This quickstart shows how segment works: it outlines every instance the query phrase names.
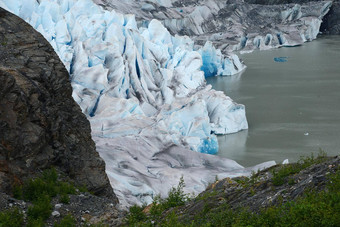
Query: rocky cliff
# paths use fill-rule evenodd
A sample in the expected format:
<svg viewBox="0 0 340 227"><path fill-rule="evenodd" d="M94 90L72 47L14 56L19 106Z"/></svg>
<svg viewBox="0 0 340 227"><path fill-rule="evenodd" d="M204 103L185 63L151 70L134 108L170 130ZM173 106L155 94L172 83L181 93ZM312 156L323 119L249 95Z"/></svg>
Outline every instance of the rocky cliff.
<svg viewBox="0 0 340 227"><path fill-rule="evenodd" d="M70 177L79 185L86 185L88 189L98 195L110 198L119 203L111 187L105 171L105 164L96 151L95 145L91 137L91 131L89 122L81 112L80 108L72 98L72 89L70 84L68 72L48 42L29 25L19 18L0 8L0 191L9 193L14 184L21 184L26 178L34 176L43 169L53 167Z"/></svg>

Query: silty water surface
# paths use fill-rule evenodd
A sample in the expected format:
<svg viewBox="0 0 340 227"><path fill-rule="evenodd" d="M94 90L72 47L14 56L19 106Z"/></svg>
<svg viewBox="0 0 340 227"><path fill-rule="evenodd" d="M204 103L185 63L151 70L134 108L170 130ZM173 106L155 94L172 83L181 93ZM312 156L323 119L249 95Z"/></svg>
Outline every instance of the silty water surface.
<svg viewBox="0 0 340 227"><path fill-rule="evenodd" d="M223 91L234 100L245 105L249 125L249 129L235 134L218 137L220 149L218 155L232 159L245 166L250 166L262 162L272 160L280 162L287 158L291 161L297 161L303 155L317 154L320 148L330 155L340 155L340 36L323 36L314 41L298 47L277 49L265 51L255 51L249 54L239 55L248 67L242 74L228 77L211 77L207 79L214 89ZM274 61L279 58L285 61Z"/></svg>

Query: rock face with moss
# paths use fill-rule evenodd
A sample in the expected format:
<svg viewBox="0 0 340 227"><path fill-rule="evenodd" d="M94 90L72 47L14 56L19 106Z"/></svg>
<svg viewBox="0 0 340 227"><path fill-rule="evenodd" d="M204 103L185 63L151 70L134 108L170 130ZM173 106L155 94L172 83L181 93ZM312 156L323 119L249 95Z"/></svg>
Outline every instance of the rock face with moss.
<svg viewBox="0 0 340 227"><path fill-rule="evenodd" d="M47 41L29 25L19 18L0 8L0 191L9 193L12 189L13 185L22 183L26 178L34 176L40 170L53 166L74 180L78 185L86 185L88 189L98 195L114 199L116 204L118 201L109 183L105 170L105 164L96 151L94 142L91 138L91 133L90 125L78 106L72 98L72 90L69 80L69 76L64 66Z"/></svg>

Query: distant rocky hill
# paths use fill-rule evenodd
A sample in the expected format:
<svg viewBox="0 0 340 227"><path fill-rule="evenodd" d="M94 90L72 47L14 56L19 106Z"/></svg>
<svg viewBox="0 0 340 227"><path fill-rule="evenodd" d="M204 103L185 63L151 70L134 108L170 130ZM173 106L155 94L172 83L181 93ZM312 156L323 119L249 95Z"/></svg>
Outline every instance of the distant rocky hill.
<svg viewBox="0 0 340 227"><path fill-rule="evenodd" d="M11 193L13 185L17 185L41 172L41 170L54 166L57 170L74 180L76 184L85 186L97 195L112 199L115 203L119 203L111 187L105 171L105 164L96 151L95 145L91 137L90 123L82 113L80 108L72 98L72 90L69 78L69 74L49 43L29 25L18 17L0 8L0 192Z"/></svg>

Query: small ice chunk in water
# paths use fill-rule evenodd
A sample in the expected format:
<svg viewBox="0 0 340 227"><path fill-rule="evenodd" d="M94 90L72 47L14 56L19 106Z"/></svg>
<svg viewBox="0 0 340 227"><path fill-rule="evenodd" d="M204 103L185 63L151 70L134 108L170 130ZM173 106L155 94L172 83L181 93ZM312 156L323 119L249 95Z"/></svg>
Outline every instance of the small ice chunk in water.
<svg viewBox="0 0 340 227"><path fill-rule="evenodd" d="M287 62L288 61L288 57L275 57L274 60L276 62Z"/></svg>
<svg viewBox="0 0 340 227"><path fill-rule="evenodd" d="M286 159L281 163L284 164L289 164L289 160L287 159Z"/></svg>

